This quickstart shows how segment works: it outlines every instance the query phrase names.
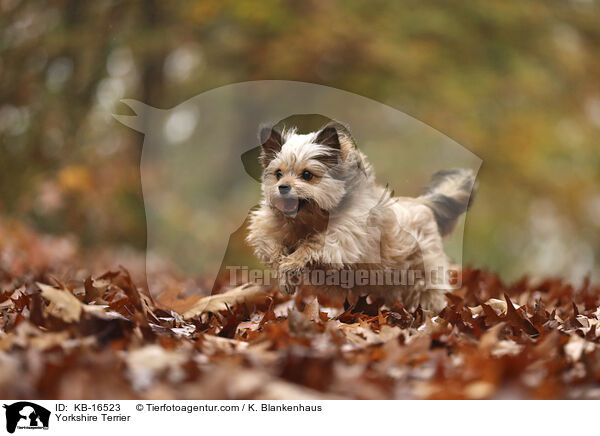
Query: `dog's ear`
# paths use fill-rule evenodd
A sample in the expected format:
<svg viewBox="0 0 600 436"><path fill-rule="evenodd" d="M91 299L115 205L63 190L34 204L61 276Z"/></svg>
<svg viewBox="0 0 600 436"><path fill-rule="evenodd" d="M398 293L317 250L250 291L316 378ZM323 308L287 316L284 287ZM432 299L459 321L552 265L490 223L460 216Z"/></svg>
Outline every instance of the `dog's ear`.
<svg viewBox="0 0 600 436"><path fill-rule="evenodd" d="M262 152L259 158L259 160L263 167L267 167L269 163L281 149L283 144L282 136L275 128L271 127L261 127L259 134L259 139L261 143L262 148Z"/></svg>
<svg viewBox="0 0 600 436"><path fill-rule="evenodd" d="M260 156L262 151L261 147L257 146L241 154L241 159L245 170L255 181L261 182L262 168L259 162L261 161Z"/></svg>
<svg viewBox="0 0 600 436"><path fill-rule="evenodd" d="M323 145L339 150L340 150L341 146L338 131L338 126L334 124L328 124L318 132L315 143Z"/></svg>

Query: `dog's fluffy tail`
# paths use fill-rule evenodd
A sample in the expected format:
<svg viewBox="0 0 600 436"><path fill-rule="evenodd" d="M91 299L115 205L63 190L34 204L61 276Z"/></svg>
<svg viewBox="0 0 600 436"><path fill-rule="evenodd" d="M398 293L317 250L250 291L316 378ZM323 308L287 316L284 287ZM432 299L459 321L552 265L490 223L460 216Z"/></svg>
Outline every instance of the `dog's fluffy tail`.
<svg viewBox="0 0 600 436"><path fill-rule="evenodd" d="M451 233L460 215L466 211L470 206L475 196L477 189L475 178L473 171L469 169L450 169L439 171L433 175L427 193L421 197L424 203L432 209L441 235L445 236Z"/></svg>

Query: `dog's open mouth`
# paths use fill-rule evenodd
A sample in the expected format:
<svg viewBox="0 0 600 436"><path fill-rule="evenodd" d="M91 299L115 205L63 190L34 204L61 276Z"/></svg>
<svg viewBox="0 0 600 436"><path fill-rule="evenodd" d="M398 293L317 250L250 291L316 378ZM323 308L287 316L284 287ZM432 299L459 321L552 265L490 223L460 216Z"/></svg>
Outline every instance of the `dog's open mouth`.
<svg viewBox="0 0 600 436"><path fill-rule="evenodd" d="M273 201L272 206L277 209L285 215L291 217L295 217L303 207L308 201L308 200L300 198L294 195L295 196L282 196L276 197Z"/></svg>
<svg viewBox="0 0 600 436"><path fill-rule="evenodd" d="M299 210L301 205L301 201L297 198L284 198L283 201L282 206L282 210L284 214L289 215L293 215L297 214Z"/></svg>

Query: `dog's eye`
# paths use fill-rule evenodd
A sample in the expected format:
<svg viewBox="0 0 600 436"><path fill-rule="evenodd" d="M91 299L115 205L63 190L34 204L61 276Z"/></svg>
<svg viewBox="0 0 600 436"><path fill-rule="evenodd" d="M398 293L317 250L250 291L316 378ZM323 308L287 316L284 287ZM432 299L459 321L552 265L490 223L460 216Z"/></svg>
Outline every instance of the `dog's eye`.
<svg viewBox="0 0 600 436"><path fill-rule="evenodd" d="M313 178L313 174L309 171L308 170L304 170L302 173L302 178L307 181L309 181Z"/></svg>
<svg viewBox="0 0 600 436"><path fill-rule="evenodd" d="M275 175L277 179L277 180L281 179L282 175L281 169L280 171L279 169L275 171Z"/></svg>

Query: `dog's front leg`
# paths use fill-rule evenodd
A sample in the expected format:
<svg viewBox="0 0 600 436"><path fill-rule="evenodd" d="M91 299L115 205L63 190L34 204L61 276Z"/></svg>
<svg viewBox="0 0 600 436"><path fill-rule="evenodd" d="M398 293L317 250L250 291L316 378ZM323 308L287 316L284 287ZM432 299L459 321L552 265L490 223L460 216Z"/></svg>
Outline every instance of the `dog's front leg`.
<svg viewBox="0 0 600 436"><path fill-rule="evenodd" d="M304 241L290 254L284 257L280 262L278 271L279 277L279 288L283 295L292 295L296 292L296 287L301 284L302 276L307 266L318 261L319 255L323 246L322 238L318 237L314 237Z"/></svg>

